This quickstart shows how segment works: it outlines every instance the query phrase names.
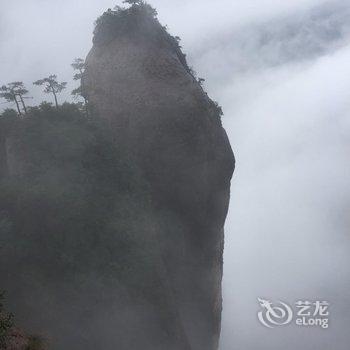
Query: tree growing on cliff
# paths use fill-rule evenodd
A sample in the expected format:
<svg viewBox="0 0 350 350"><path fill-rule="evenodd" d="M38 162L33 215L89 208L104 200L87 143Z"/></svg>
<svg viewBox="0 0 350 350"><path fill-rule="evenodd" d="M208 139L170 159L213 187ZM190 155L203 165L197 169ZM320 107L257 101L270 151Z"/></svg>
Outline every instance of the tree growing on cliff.
<svg viewBox="0 0 350 350"><path fill-rule="evenodd" d="M137 5L143 5L144 3L144 1L140 0L125 0L122 2L128 4L132 6Z"/></svg>
<svg viewBox="0 0 350 350"><path fill-rule="evenodd" d="M85 60L81 58L76 58L72 64L71 65L72 67L76 72L73 78L76 81L81 81L86 67ZM84 100L84 104L86 116L88 117L88 102L86 97L83 93L82 86L82 82L80 86L72 91L72 95L77 98L78 97L82 97Z"/></svg>
<svg viewBox="0 0 350 350"><path fill-rule="evenodd" d="M131 6L131 9L135 9L136 8L140 10L141 10L141 12L154 18L157 17L158 14L155 8L154 8L146 2L142 0L124 0L123 3L128 4ZM118 11L123 11L123 8L121 8L117 6L116 9Z"/></svg>
<svg viewBox="0 0 350 350"><path fill-rule="evenodd" d="M82 77L85 70L85 63L84 59L80 58L76 58L71 65L75 71L77 71L73 78L75 80L81 80Z"/></svg>
<svg viewBox="0 0 350 350"><path fill-rule="evenodd" d="M57 79L57 75L49 75L51 76L36 81L32 84L39 86L45 86L44 91L44 92L49 94L52 93L54 97L55 101L56 108L58 108L58 103L57 94L61 93L66 87L67 83L68 82L58 82Z"/></svg>
<svg viewBox="0 0 350 350"><path fill-rule="evenodd" d="M24 100L26 97L24 96L28 94L28 90L25 87L23 83L24 82L12 82L6 85L5 85L0 88L0 97L6 99L7 102L15 102L17 110L19 115L22 115L22 112L20 108L20 104L22 104L23 111L27 114L27 109Z"/></svg>

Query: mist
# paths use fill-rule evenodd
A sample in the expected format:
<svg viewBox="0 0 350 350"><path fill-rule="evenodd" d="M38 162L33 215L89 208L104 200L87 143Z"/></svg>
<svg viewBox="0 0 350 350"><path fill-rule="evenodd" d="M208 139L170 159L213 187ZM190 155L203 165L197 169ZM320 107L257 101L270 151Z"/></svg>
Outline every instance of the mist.
<svg viewBox="0 0 350 350"><path fill-rule="evenodd" d="M346 1L299 0L290 2L274 0L216 1L158 0L151 3L158 10L160 22L168 25L171 34L180 36L190 64L199 76L206 79L205 88L211 97L218 101L224 112L223 122L236 155L237 165L232 185L230 210L225 229L224 296L221 350L242 349L248 350L265 349L307 350L316 348L342 350L348 349L350 316L350 267L349 248L350 165L348 160L350 125L350 4ZM99 0L51 1L30 0L24 1L1 2L0 25L1 85L11 81L21 80L29 87L33 105L52 98L42 94L40 88L32 86L32 82L49 74L57 74L60 81L67 81L69 87L59 100L71 100L70 90L76 87L70 65L75 57L85 57L90 48L94 21L103 11L116 5L115 1ZM292 325L272 330L264 328L257 320L258 297L292 304L298 300L326 300L330 302L330 329L302 328ZM0 109L14 106L1 104Z"/></svg>

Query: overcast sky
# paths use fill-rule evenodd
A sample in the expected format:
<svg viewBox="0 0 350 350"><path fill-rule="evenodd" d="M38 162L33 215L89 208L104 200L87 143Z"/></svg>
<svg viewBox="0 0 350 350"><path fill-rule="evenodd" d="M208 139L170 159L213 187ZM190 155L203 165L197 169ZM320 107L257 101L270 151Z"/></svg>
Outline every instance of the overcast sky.
<svg viewBox="0 0 350 350"><path fill-rule="evenodd" d="M224 292L224 311L221 350L297 350L348 350L350 341L350 243L349 238L350 180L350 4L348 0L331 1L313 0L155 0L151 3L157 8L161 22L167 24L171 33L180 36L189 61L200 77L206 78L206 87L210 95L222 105L225 113L224 122L237 158L237 168L233 182L231 206L226 228ZM69 83L69 88L73 90L71 62L75 57L85 57L90 48L94 20L107 8L117 4L114 0L0 0L0 84L22 79L30 89L34 104L43 98L39 88L31 85L33 81L53 73ZM257 296L273 301L282 300L292 304L297 300L328 300L331 304L330 312L331 328L327 330L302 328L292 325L277 329L265 329L257 320L258 305Z"/></svg>

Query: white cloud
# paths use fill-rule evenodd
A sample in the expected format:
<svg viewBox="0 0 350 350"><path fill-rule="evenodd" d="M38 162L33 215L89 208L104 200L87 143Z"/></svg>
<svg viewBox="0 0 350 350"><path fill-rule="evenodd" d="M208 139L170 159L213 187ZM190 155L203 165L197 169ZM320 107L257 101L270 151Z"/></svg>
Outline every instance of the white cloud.
<svg viewBox="0 0 350 350"><path fill-rule="evenodd" d="M307 64L269 69L267 74L261 74L247 78L243 92L240 83L229 86L225 95L240 96L238 109L234 100L225 99L227 119L225 124L237 156L237 170L233 184L231 208L226 231L225 280L225 299L222 350L230 350L234 344L237 348L252 349L292 349L299 348L305 350L322 347L326 340L337 350L345 350L349 340L347 333L342 326L349 323L349 316L339 303L339 294L350 288L346 278L349 272L349 258L348 217L346 213L350 205L350 167L348 159L350 125L349 121L350 101L350 45L341 50ZM333 327L327 333L296 337L297 331L294 327L268 337L255 318L257 310L256 298L261 295L293 301L297 298L326 298L333 304Z"/></svg>

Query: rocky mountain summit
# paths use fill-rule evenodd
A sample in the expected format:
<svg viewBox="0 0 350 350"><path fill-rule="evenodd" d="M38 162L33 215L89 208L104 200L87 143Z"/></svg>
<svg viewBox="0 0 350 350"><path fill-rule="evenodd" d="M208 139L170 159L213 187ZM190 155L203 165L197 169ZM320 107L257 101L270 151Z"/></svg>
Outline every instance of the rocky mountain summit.
<svg viewBox="0 0 350 350"><path fill-rule="evenodd" d="M178 39L170 36L147 5L143 4L129 9L105 13L97 24L93 47L86 60L87 66L83 82L84 91L93 109L103 118L107 119L115 133L115 137L128 147L140 169L149 182L156 215L168 217L158 234L162 245L162 264L169 288L169 298L177 316L166 331L171 332L180 328L182 334L174 334L174 349L217 349L220 329L222 261L224 239L223 228L229 201L230 181L234 166L234 158L225 132L221 124L221 109L207 95L189 67L178 43ZM125 25L111 29L108 23L118 21L118 17L125 17Z"/></svg>
<svg viewBox="0 0 350 350"><path fill-rule="evenodd" d="M230 183L235 163L233 153L221 121L222 111L218 104L210 99L188 64L179 44L179 38L171 36L158 20L156 11L143 1L132 1L131 7L106 11L96 22L92 48L86 60L81 89L88 104L88 115L78 105L65 103L59 107L44 103L29 110L23 119L8 113L0 118L0 290L6 290L6 308L14 313L16 324L30 334L37 334L50 349L97 350L217 350L220 335L222 302L221 287L223 262L224 228L230 197ZM17 331L19 347L11 346L11 350L28 349L29 339ZM30 349L40 349L34 343Z"/></svg>

